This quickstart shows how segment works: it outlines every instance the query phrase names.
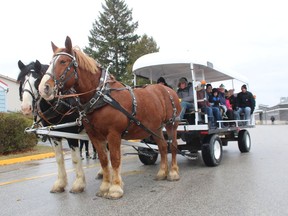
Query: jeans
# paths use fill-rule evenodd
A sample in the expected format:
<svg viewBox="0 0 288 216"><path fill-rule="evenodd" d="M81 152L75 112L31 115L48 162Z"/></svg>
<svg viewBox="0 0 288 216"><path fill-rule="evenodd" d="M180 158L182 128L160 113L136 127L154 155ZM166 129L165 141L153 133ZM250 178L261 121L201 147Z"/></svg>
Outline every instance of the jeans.
<svg viewBox="0 0 288 216"><path fill-rule="evenodd" d="M211 107L202 107L201 110L203 112L206 114L207 114L209 122L214 123L214 118L213 114L212 109Z"/></svg>
<svg viewBox="0 0 288 216"><path fill-rule="evenodd" d="M194 107L192 103L186 101L182 101L180 105L181 105L181 108L180 119L183 119L184 117L184 115L187 109L190 109Z"/></svg>
<svg viewBox="0 0 288 216"><path fill-rule="evenodd" d="M244 113L245 119L245 120L249 120L248 124L250 123L251 115L251 108L249 107L241 107L236 111L234 112L235 116L236 121L237 120L240 120L240 114L243 113Z"/></svg>
<svg viewBox="0 0 288 216"><path fill-rule="evenodd" d="M216 124L218 120L222 120L221 111L220 113L220 108L218 107L211 107L213 112L214 120L215 118L215 123L214 126L217 126L215 124Z"/></svg>
<svg viewBox="0 0 288 216"><path fill-rule="evenodd" d="M216 126L216 121L218 120L222 120L221 113L220 114L220 109L217 107L210 107L206 106L208 107L202 107L202 111L206 113L208 115L208 119L212 126Z"/></svg>

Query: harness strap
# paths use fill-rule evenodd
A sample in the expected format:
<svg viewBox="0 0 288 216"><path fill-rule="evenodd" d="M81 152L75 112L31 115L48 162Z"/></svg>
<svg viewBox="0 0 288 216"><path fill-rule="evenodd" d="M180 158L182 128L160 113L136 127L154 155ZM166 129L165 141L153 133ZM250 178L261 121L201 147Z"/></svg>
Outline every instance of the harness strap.
<svg viewBox="0 0 288 216"><path fill-rule="evenodd" d="M111 90L115 90L119 91L122 90L126 90L128 89L132 99L132 111L131 115L134 117L136 116L137 104L136 98L134 92L130 86L123 84L125 87L126 88L109 89ZM133 122L133 121L130 120L128 125L124 131L122 133L122 137L121 135L122 139L127 133L128 135L128 131L131 126Z"/></svg>
<svg viewBox="0 0 288 216"><path fill-rule="evenodd" d="M41 100L45 100L41 98L37 101L35 108L36 106L36 111L37 115L45 121L50 124L53 124L49 121L52 119L59 116L62 116L59 121L58 123L60 123L64 117L73 113L76 111L76 107L71 106L70 104L62 100L58 100L54 103L53 104L47 101L45 102L48 103L50 107L46 110L43 113L40 105L41 101ZM68 112L62 113L58 110L66 110L63 108L69 108Z"/></svg>
<svg viewBox="0 0 288 216"><path fill-rule="evenodd" d="M138 126L144 130L148 133L161 139L163 139L158 135L156 134L152 131L143 125L142 123L126 110L114 99L108 94L104 95L103 93L102 97L103 96L104 101L116 109L120 111L127 116L129 120L133 122Z"/></svg>

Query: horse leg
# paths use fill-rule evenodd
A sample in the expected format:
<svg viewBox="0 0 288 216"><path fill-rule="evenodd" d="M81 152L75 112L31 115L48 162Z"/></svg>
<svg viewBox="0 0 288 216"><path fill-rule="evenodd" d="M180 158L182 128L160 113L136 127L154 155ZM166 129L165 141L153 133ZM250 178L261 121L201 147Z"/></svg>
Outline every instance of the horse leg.
<svg viewBox="0 0 288 216"><path fill-rule="evenodd" d="M156 176L156 180L163 180L167 178L168 172L168 165L167 150L167 146L166 142L162 133L160 134L159 134L161 138L159 138L155 136L153 136L153 138L157 144L158 145L158 149L160 153L161 158L160 163L160 168Z"/></svg>
<svg viewBox="0 0 288 216"><path fill-rule="evenodd" d="M96 149L97 153L98 151L98 155L100 162L101 166L101 170L99 171L97 175L100 173L102 174L102 183L101 183L99 191L95 194L97 195L95 196L104 197L108 194L110 186L110 173L108 156L107 155L106 142L107 141L99 140L91 133L87 132L92 143Z"/></svg>
<svg viewBox="0 0 288 216"><path fill-rule="evenodd" d="M64 162L64 158L62 148L62 144L61 140L59 140L53 139L53 141L54 145L53 145L55 153L55 156L58 168L58 177L50 191L52 193L57 193L64 192L67 185L67 175Z"/></svg>
<svg viewBox="0 0 288 216"><path fill-rule="evenodd" d="M167 180L172 181L176 181L180 179L179 172L179 168L177 164L177 157L176 159L177 153L178 144L177 141L177 128L173 128L173 125L170 125L166 127L166 129L168 136L172 138L171 150L172 156L171 166L170 171L168 175Z"/></svg>
<svg viewBox="0 0 288 216"><path fill-rule="evenodd" d="M103 179L103 171L101 167L100 168L96 175L95 179Z"/></svg>
<svg viewBox="0 0 288 216"><path fill-rule="evenodd" d="M112 168L112 176L111 185L108 193L106 197L105 195L105 198L114 199L118 199L122 197L124 193L123 188L123 182L120 174L121 172L121 139L120 134L116 133L110 133L107 138L110 155L110 159Z"/></svg>
<svg viewBox="0 0 288 216"><path fill-rule="evenodd" d="M97 173L95 179L103 179L103 171L101 167L100 168L100 169ZM110 169L111 167L111 163L109 159L108 160Z"/></svg>
<svg viewBox="0 0 288 216"><path fill-rule="evenodd" d="M75 181L73 183L72 187L70 191L72 193L80 193L84 191L86 184L84 171L82 165L82 160L80 154L79 146L78 144L78 140L74 139L68 139L69 147L72 148L72 154L71 152L72 158L72 160L75 171L76 177Z"/></svg>

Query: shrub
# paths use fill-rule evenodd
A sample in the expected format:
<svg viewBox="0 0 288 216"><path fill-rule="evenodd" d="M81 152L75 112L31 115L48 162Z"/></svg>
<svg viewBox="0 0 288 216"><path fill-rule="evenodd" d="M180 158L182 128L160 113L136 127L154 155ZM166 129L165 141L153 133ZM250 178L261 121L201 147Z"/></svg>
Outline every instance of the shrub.
<svg viewBox="0 0 288 216"><path fill-rule="evenodd" d="M32 119L30 119L18 113L0 113L0 154L7 154L11 153L24 151L29 150L36 146L37 142L37 138L35 134L28 134L24 133L25 128L26 128L32 125Z"/></svg>

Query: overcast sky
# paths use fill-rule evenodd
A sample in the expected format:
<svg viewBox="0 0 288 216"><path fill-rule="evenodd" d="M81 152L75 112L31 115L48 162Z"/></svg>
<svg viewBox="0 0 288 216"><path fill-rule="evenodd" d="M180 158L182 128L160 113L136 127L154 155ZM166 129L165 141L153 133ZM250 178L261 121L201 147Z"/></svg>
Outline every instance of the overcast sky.
<svg viewBox="0 0 288 216"><path fill-rule="evenodd" d="M236 1L226 0L141 0L125 0L129 9L133 9L133 20L139 22L137 33L141 35L145 33L154 38L160 48L160 52L188 51L193 55L213 63L215 68L235 71L247 77L249 81L250 91L256 95L257 105L262 104L273 106L280 102L280 97L288 97L288 61L288 16L286 2L278 0L269 1L247 0ZM51 41L62 48L67 34L71 37L73 45L78 45L81 49L88 45L89 32L92 28L92 24L98 17L103 0L87 0L83 1L67 0L51 0L47 1L25 0L11 0L0 3L1 7L0 20L1 25L0 44L0 74L16 79L19 72L17 63L20 58L26 64L37 59L44 63L48 64L52 56Z"/></svg>

